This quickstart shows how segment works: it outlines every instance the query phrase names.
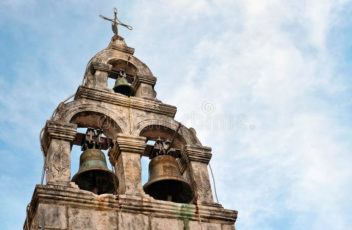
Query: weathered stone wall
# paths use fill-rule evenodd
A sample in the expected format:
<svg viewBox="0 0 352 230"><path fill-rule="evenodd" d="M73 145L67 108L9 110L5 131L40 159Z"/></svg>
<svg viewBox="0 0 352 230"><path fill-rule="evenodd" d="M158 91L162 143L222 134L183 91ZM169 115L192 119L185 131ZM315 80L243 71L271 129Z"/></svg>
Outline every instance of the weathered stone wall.
<svg viewBox="0 0 352 230"><path fill-rule="evenodd" d="M156 93L154 89L156 78L145 64L133 56L134 49L127 46L123 40L116 40L111 42L109 46L91 59L87 67L83 83L78 88L73 101L60 104L51 119L47 121L41 141L41 145L47 160L46 175L46 185L37 185L31 202L27 212L27 217L24 224L24 230L34 229L59 230L68 229L103 230L139 229L137 230L177 230L233 230L237 215L237 211L223 209L221 205L214 202L211 189L207 166L211 158L211 148L202 145L196 136L195 131L182 125L174 119L177 109L156 99ZM76 135L77 127L86 127L102 129L107 138L111 139L115 145L109 151L109 160L116 170L116 174L119 180L118 195L106 194L98 196L90 192L79 189L71 180L72 173L70 169L71 155L71 148ZM155 200L144 192L141 182L141 158L146 147L146 140L155 140L159 137L170 140L174 135L178 129L173 147L180 150L182 156L178 160L179 170L184 179L190 183L195 196L192 204L182 204L165 201ZM113 68L119 68L126 65L126 73L135 76L132 85L135 95L131 97L119 94L108 88L108 78Z"/></svg>
<svg viewBox="0 0 352 230"><path fill-rule="evenodd" d="M35 190L27 218L24 225L24 230L35 229L42 229L42 225L47 230L144 230L234 230L234 222L237 216L237 212L226 210L221 207L206 206L202 205L196 206L192 204L180 204L163 201L158 201L151 198L132 196L116 196L108 194L98 196L90 192L63 186L38 185Z"/></svg>

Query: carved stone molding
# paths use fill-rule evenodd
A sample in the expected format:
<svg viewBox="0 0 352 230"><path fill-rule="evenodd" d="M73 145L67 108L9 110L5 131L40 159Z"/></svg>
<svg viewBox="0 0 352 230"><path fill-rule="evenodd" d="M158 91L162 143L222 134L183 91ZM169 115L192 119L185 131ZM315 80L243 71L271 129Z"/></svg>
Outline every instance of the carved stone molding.
<svg viewBox="0 0 352 230"><path fill-rule="evenodd" d="M90 65L90 69L93 75L96 70L97 70L105 72L108 72L112 70L112 65L98 62L91 62Z"/></svg>
<svg viewBox="0 0 352 230"><path fill-rule="evenodd" d="M75 96L75 100L83 98L107 103L127 107L129 107L140 110L165 115L173 118L175 116L177 109L175 106L168 105L155 100L149 100L141 98L135 97L129 97L119 94L103 90L85 87L86 86L80 86L77 91Z"/></svg>
<svg viewBox="0 0 352 230"><path fill-rule="evenodd" d="M211 148L209 147L204 146L200 146L186 145L185 152L190 162L191 161L199 162L203 163L208 164L212 156L211 152Z"/></svg>
<svg viewBox="0 0 352 230"><path fill-rule="evenodd" d="M151 75L136 75L136 77L134 81L131 86L134 90L136 98L137 97L138 97L155 100L156 95L156 91L154 90L154 86L156 82L157 78Z"/></svg>
<svg viewBox="0 0 352 230"><path fill-rule="evenodd" d="M66 123L55 121L48 120L45 127L45 131L47 135L51 138L53 138L61 140L73 141L76 135L76 133L77 125L75 124L70 123Z"/></svg>
<svg viewBox="0 0 352 230"><path fill-rule="evenodd" d="M146 147L146 137L128 135L118 134L117 137L116 141L114 145L111 149L108 154L110 158L110 161L114 166L121 152L125 152L139 154L143 154Z"/></svg>
<svg viewBox="0 0 352 230"><path fill-rule="evenodd" d="M57 121L48 120L45 125L43 138L41 144L45 154L47 153L51 140L54 139L63 140L71 142L75 139L77 126L76 124L68 123L61 122Z"/></svg>
<svg viewBox="0 0 352 230"><path fill-rule="evenodd" d="M133 83L132 87L134 88L138 88L138 86L142 83L143 83L153 86L156 84L157 78L155 76L149 75L141 75L137 74L136 76L136 80Z"/></svg>
<svg viewBox="0 0 352 230"><path fill-rule="evenodd" d="M114 212L118 211L124 213L129 213L137 215L143 214L147 216L174 219L188 219L186 220L207 223L212 223L233 225L237 218L238 211L225 209L220 206L186 204L182 204L165 201L155 200L151 198L129 195L119 195L118 197L111 194L106 194L99 196L94 195L93 193L82 190L67 187L44 185L37 185L32 198L29 208L29 213L34 213L39 204L43 204L61 205L77 209L91 210L96 213L99 211ZM30 224L35 216L31 215L27 217Z"/></svg>
<svg viewBox="0 0 352 230"><path fill-rule="evenodd" d="M117 136L117 145L120 151L134 153L143 153L146 146L146 139L145 137L119 134Z"/></svg>

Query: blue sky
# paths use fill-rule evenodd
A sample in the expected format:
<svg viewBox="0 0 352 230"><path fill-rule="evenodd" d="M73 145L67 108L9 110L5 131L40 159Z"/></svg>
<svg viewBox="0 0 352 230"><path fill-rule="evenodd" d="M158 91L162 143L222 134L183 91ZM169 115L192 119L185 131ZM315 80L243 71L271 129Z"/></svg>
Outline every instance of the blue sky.
<svg viewBox="0 0 352 230"><path fill-rule="evenodd" d="M178 106L177 119L190 127L194 127L202 143L213 148L213 158L211 162L215 176L219 198L224 207L239 210L237 229L255 230L276 229L351 229L352 215L352 154L352 82L351 77L352 53L352 2L341 0L280 1L276 0L257 1L253 0L104 1L68 1L0 0L0 7L0 115L0 154L2 165L0 169L0 229L21 229L25 216L25 208L31 197L35 184L40 182L42 159L38 140L39 132L57 105L63 100L74 93L81 81L84 70L89 59L108 44L112 34L108 23L97 15L112 16L112 7L117 7L121 21L134 27L134 31L120 30L128 45L135 48L135 55L147 64L158 79L156 87L158 98L164 102ZM72 173L76 172L78 165L79 149L75 148L72 157Z"/></svg>

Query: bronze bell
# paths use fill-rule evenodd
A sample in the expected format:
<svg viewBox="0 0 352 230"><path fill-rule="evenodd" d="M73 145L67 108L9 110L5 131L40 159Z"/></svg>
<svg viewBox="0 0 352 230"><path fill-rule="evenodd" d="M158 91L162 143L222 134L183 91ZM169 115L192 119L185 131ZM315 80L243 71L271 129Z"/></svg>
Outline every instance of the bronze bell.
<svg viewBox="0 0 352 230"><path fill-rule="evenodd" d="M81 189L85 190L90 191L96 194L115 193L116 189L118 185L118 180L116 176L112 171L108 169L105 156L101 150L92 148L94 149L87 149L81 154L80 159L80 164L79 171L73 176L72 181L76 183Z"/></svg>
<svg viewBox="0 0 352 230"><path fill-rule="evenodd" d="M129 83L128 82L125 76L121 76L119 75L115 82L113 89L116 93L119 93L128 96L132 96L133 92L133 90Z"/></svg>
<svg viewBox="0 0 352 230"><path fill-rule="evenodd" d="M149 179L147 183L143 186L145 192L151 196L156 199L175 202L180 203L188 203L193 200L194 195L191 187L189 183L185 180L181 176L176 158L170 155L159 155L152 159L149 165Z"/></svg>

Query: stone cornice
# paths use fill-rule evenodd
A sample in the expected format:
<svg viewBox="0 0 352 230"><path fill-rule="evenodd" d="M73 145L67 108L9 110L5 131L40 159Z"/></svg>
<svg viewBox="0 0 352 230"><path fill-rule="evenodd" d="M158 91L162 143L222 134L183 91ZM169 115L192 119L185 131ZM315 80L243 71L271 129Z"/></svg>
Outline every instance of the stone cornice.
<svg viewBox="0 0 352 230"><path fill-rule="evenodd" d="M58 139L62 140L73 141L76 135L76 133L77 125L75 124L70 123L66 123L55 121L48 120L46 123L45 130L45 135L51 139Z"/></svg>
<svg viewBox="0 0 352 230"><path fill-rule="evenodd" d="M107 103L126 107L130 107L136 109L144 111L156 113L168 116L173 118L175 116L177 109L175 106L164 104L159 101L155 100L148 100L143 98L135 97L129 97L119 94L103 90L85 87L86 86L80 86L77 91L75 96L75 100L83 98Z"/></svg>
<svg viewBox="0 0 352 230"><path fill-rule="evenodd" d="M136 77L136 78L132 85L133 88L137 89L141 83L143 83L154 86L156 84L157 78L155 76L149 75L141 75L137 74Z"/></svg>
<svg viewBox="0 0 352 230"><path fill-rule="evenodd" d="M90 64L90 69L93 74L96 70L97 70L105 72L110 72L112 69L112 65L108 64L106 64L98 62L93 62L91 63Z"/></svg>
<svg viewBox="0 0 352 230"><path fill-rule="evenodd" d="M211 152L211 148L209 147L204 146L200 146L186 145L185 152L185 153L190 161L194 161L203 163L208 164L212 156Z"/></svg>
<svg viewBox="0 0 352 230"><path fill-rule="evenodd" d="M54 139L64 140L72 142L76 135L77 124L59 122L57 121L48 120L44 128L44 133L40 143L44 152L44 155L46 155L50 144L51 140Z"/></svg>
<svg viewBox="0 0 352 230"><path fill-rule="evenodd" d="M143 153L146 146L146 137L137 136L133 136L127 135L118 134L117 137L117 145L119 149L119 151L126 152L138 153L142 154Z"/></svg>
<svg viewBox="0 0 352 230"><path fill-rule="evenodd" d="M114 164L118 158L121 152L125 152L139 154L143 154L146 147L146 139L145 137L137 136L132 136L128 135L118 134L117 137L116 141L111 149L108 154L110 158L110 162L114 165Z"/></svg>
<svg viewBox="0 0 352 230"><path fill-rule="evenodd" d="M59 205L70 206L77 208L83 208L101 210L107 211L112 210L118 210L122 212L135 213L140 214L142 213L149 216L167 218L186 218L190 220L205 222L214 221L226 224L234 224L237 218L237 211L224 209L220 206L206 205L182 204L157 200L151 198L145 197L126 195L115 196L111 194L106 194L98 196L90 192L73 188L61 186L37 185L30 204L30 212L33 214L39 203L54 203Z"/></svg>

